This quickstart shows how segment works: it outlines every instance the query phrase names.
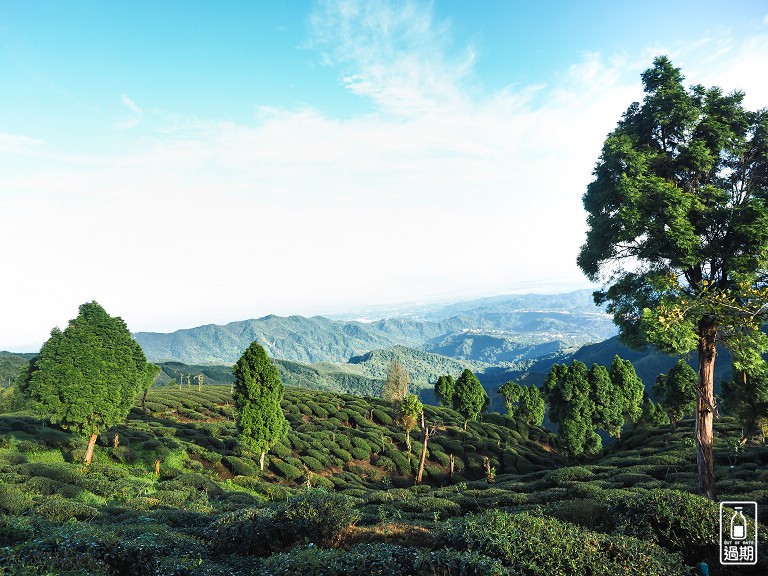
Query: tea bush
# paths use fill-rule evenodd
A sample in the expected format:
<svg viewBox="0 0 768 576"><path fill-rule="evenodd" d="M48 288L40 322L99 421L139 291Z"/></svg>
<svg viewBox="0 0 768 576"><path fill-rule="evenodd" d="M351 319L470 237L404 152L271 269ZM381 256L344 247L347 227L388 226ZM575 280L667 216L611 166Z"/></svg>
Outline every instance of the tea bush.
<svg viewBox="0 0 768 576"><path fill-rule="evenodd" d="M669 552L654 544L626 537L601 534L551 518L524 513L513 514L496 510L449 521L439 534L438 541L455 548L471 550L500 560L503 564L529 576L568 576L578 574L589 574L593 576L614 576L618 574L642 574L646 576L688 576L689 572L677 554Z"/></svg>

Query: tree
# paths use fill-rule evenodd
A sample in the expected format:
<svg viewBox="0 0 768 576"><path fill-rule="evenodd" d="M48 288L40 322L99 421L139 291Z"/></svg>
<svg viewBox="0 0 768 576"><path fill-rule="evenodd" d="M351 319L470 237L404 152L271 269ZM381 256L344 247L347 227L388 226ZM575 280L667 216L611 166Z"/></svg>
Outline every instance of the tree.
<svg viewBox="0 0 768 576"><path fill-rule="evenodd" d="M441 405L448 407L452 407L456 384L454 378L450 375L446 375L442 376L439 376L435 386L435 396Z"/></svg>
<svg viewBox="0 0 768 576"><path fill-rule="evenodd" d="M454 407L464 418L464 429L466 429L469 420L477 418L480 414L485 406L489 403L487 394L477 378L470 369L465 369L456 382L455 394L453 399Z"/></svg>
<svg viewBox="0 0 768 576"><path fill-rule="evenodd" d="M588 372L588 379L590 387L591 400L593 405L592 425L605 431L613 437L620 438L622 428L624 424L624 397L621 391L614 384L606 367L594 364Z"/></svg>
<svg viewBox="0 0 768 576"><path fill-rule="evenodd" d="M518 384L513 381L508 381L498 389L498 393L504 397L506 409L509 415L514 415L515 409L515 405L523 394L523 388Z"/></svg>
<svg viewBox="0 0 768 576"><path fill-rule="evenodd" d="M49 418L50 422L89 437L84 464L90 465L98 433L123 421L135 403L143 381L154 369L146 361L143 351L131 335L124 321L118 317L111 317L96 301L80 305L78 316L62 331L58 328L54 328L48 341L44 343L38 356L32 360L20 383L21 390L33 400L37 411Z"/></svg>
<svg viewBox="0 0 768 576"><path fill-rule="evenodd" d="M622 395L623 407L622 412L625 422L630 422L634 423L638 421L642 414L642 408L645 389L644 384L637 374L634 367L630 361L622 359L617 355L613 359L610 369L610 378L616 390Z"/></svg>
<svg viewBox="0 0 768 576"><path fill-rule="evenodd" d="M263 472L266 454L272 446L287 434L288 424L281 407L284 389L277 370L268 357L263 347L254 341L243 353L233 368L234 380L234 401L237 415L238 441L248 449L260 454L260 467Z"/></svg>
<svg viewBox="0 0 768 576"><path fill-rule="evenodd" d="M754 369L751 373L746 370L734 366L732 379L722 383L722 394L723 408L727 414L736 417L744 429L745 434L749 436L753 435L762 438L766 437L766 424L768 424L768 367Z"/></svg>
<svg viewBox="0 0 768 576"><path fill-rule="evenodd" d="M698 375L684 360L680 359L669 371L668 374L660 374L657 378L653 388L653 393L665 411L671 424L675 427L677 422L684 417L693 413L696 407Z"/></svg>
<svg viewBox="0 0 768 576"><path fill-rule="evenodd" d="M147 363L142 371L139 388L142 395L141 398L141 405L142 409L146 414L146 408L145 406L148 393L149 390L162 370L158 365Z"/></svg>
<svg viewBox="0 0 768 576"><path fill-rule="evenodd" d="M647 426L653 428L658 428L658 427L669 423L669 419L662 406L653 402L646 393L643 397L642 412L641 416L636 423L641 426Z"/></svg>
<svg viewBox="0 0 768 576"><path fill-rule="evenodd" d="M538 387L532 385L523 388L523 392L518 401L517 415L524 419L528 425L541 426L543 422L545 413L545 401Z"/></svg>
<svg viewBox="0 0 768 576"><path fill-rule="evenodd" d="M418 425L419 418L423 412L423 404L415 394L409 394L402 401L399 408L401 423L406 432L406 445L409 452L411 451L411 440L410 431Z"/></svg>
<svg viewBox="0 0 768 576"><path fill-rule="evenodd" d="M410 381L409 374L396 359L393 359L387 371L387 377L382 390L382 398L386 401L394 403L402 402L408 394L408 389Z"/></svg>
<svg viewBox="0 0 768 576"><path fill-rule="evenodd" d="M758 352L768 350L768 338L759 331L768 304L768 111L751 112L742 108L743 92L724 94L720 88L684 87L682 73L665 57L656 57L652 67L642 74L645 96L642 103L633 103L606 141L583 200L588 216L588 235L576 262L591 281L603 281L603 288L595 293L595 303L606 304L625 342L637 346L649 341L664 351L680 355L696 349L699 357L696 418L696 449L700 493L714 499L713 420L716 409L713 391L716 343Z"/></svg>
<svg viewBox="0 0 768 576"><path fill-rule="evenodd" d="M602 448L601 438L594 431L593 419L595 406L591 391L590 375L585 364L575 359L570 366L562 365L554 365L545 379L543 389L549 409L549 417L552 422L558 424L556 440L557 447L565 456L574 457L598 454Z"/></svg>

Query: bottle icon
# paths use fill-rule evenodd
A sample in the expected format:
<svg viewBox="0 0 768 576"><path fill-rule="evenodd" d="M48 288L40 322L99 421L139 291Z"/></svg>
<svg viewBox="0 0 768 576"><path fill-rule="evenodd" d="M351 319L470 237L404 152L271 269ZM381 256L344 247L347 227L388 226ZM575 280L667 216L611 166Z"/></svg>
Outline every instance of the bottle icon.
<svg viewBox="0 0 768 576"><path fill-rule="evenodd" d="M737 540L742 540L746 539L747 533L747 528L746 519L741 511L742 507L735 507L735 512L731 519L731 525L730 534L732 539Z"/></svg>

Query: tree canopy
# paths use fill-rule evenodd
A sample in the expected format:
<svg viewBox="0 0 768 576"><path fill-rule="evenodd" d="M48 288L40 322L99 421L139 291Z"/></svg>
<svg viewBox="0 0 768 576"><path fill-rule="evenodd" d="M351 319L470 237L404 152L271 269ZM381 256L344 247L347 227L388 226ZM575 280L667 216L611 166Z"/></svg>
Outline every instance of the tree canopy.
<svg viewBox="0 0 768 576"><path fill-rule="evenodd" d="M465 427L468 420L476 420L483 410L489 403L488 397L481 383L470 369L465 369L457 380L453 400L453 406L465 419Z"/></svg>
<svg viewBox="0 0 768 576"><path fill-rule="evenodd" d="M271 362L262 346L255 341L243 353L233 368L235 379L233 392L237 415L238 441L248 449L260 454L260 465L263 471L266 452L278 441L286 435L289 426L281 407L284 392L284 388L277 369Z"/></svg>
<svg viewBox="0 0 768 576"><path fill-rule="evenodd" d="M681 358L667 373L659 375L653 388L653 393L667 414L669 421L674 425L684 417L692 414L696 408L696 390L698 379L696 372Z"/></svg>
<svg viewBox="0 0 768 576"><path fill-rule="evenodd" d="M80 305L78 314L63 331L54 327L49 340L44 343L38 356L33 359L20 384L21 390L34 401L37 411L62 427L90 437L85 462L89 464L98 432L122 422L136 402L139 391L157 374L156 367L147 363L143 351L131 335L124 321L118 317L111 317L96 301Z"/></svg>
<svg viewBox="0 0 768 576"><path fill-rule="evenodd" d="M452 407L456 384L454 378L450 375L440 375L435 385L435 396L442 406Z"/></svg>
<svg viewBox="0 0 768 576"><path fill-rule="evenodd" d="M712 420L716 410L713 389L716 342L742 351L743 363L757 362L760 353L768 348L768 339L760 330L768 301L768 111L749 112L742 105L744 94L738 91L726 94L718 87L683 87L684 76L662 55L642 74L645 96L642 103L632 103L606 141L583 200L588 216L588 235L576 262L591 280L604 282L604 288L594 294L597 304L607 304L625 342L639 346L649 341L664 351L680 354L693 350L699 353L699 369L696 438L700 491L711 499L715 496L712 451Z"/></svg>

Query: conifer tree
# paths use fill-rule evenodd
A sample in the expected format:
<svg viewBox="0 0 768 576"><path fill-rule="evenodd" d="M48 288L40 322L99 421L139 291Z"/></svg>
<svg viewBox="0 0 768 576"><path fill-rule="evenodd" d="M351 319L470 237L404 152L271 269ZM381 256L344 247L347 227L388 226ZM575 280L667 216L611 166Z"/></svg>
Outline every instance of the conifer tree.
<svg viewBox="0 0 768 576"><path fill-rule="evenodd" d="M523 388L523 392L518 401L517 415L524 419L528 425L541 426L543 422L545 413L545 401L538 387L531 385Z"/></svg>
<svg viewBox="0 0 768 576"><path fill-rule="evenodd" d="M23 392L34 401L37 411L55 424L89 437L85 458L86 465L90 464L98 433L123 421L135 403L141 387L156 373L154 365L148 365L143 351L131 335L124 321L118 317L111 317L96 301L80 305L78 314L63 331L54 327L49 340L44 343L38 356L32 360L20 386Z"/></svg>
<svg viewBox="0 0 768 576"><path fill-rule="evenodd" d="M661 55L642 76L645 94L643 103L633 102L606 140L583 200L588 216L587 238L576 261L590 280L604 282L603 289L595 293L596 304L606 304L626 343L640 346L648 342L665 352L683 354L697 350L698 368L695 438L700 494L714 500L713 420L717 410L714 395L714 371L718 345L757 352L768 352L768 339L760 329L768 313L768 110L748 111L742 105L744 93L694 86L687 91L682 73Z"/></svg>
<svg viewBox="0 0 768 576"><path fill-rule="evenodd" d="M654 395L666 412L669 420L673 426L684 417L692 414L696 408L696 389L698 377L696 373L684 360L680 359L675 366L670 369L668 373L659 375L653 388Z"/></svg>
<svg viewBox="0 0 768 576"><path fill-rule="evenodd" d="M476 419L482 411L489 403L488 397L480 382L470 369L465 369L457 381L453 401L453 406L464 418L464 429L466 429L469 420Z"/></svg>
<svg viewBox="0 0 768 576"><path fill-rule="evenodd" d="M276 368L271 362L262 346L254 342L244 352L232 369L235 377L234 390L234 399L237 415L238 441L248 449L259 454L260 468L264 470L266 454L272 446L286 435L289 427L281 407L284 392L284 388Z"/></svg>
<svg viewBox="0 0 768 576"><path fill-rule="evenodd" d="M439 376L435 386L435 396L442 406L453 407L453 400L456 384L454 378L450 375Z"/></svg>
<svg viewBox="0 0 768 576"><path fill-rule="evenodd" d="M518 384L513 381L508 381L499 388L498 391L504 398L506 408L509 415L514 415L515 411L515 405L519 400L523 393L523 388Z"/></svg>

